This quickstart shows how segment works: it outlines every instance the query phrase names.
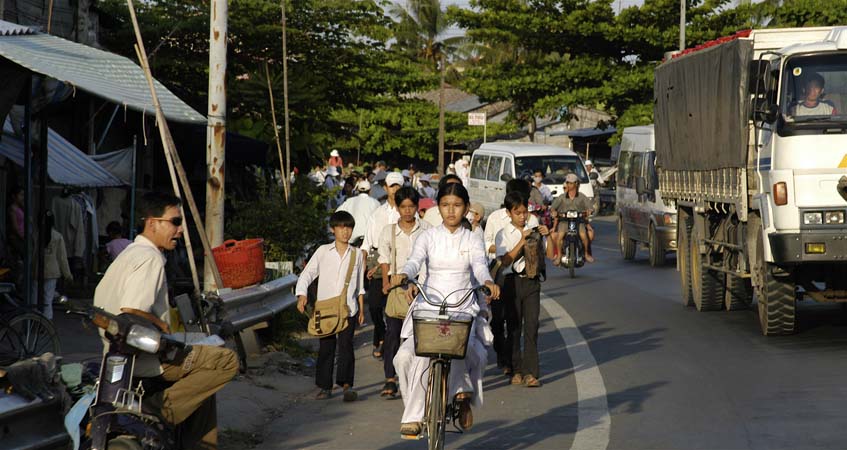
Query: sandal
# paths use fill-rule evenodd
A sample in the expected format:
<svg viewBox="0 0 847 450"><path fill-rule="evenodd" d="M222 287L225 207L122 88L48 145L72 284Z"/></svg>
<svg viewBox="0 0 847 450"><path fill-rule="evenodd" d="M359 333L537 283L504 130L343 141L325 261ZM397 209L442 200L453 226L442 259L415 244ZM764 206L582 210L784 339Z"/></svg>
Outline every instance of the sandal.
<svg viewBox="0 0 847 450"><path fill-rule="evenodd" d="M358 395L356 391L352 389L353 388L349 386L345 386L343 389L343 401L346 402L353 402L357 400L358 399Z"/></svg>
<svg viewBox="0 0 847 450"><path fill-rule="evenodd" d="M468 393L461 393L456 395L456 402L458 405L457 417L459 426L463 431L467 431L471 429L473 425L473 416L471 406L471 395ZM466 394L468 395L461 395Z"/></svg>
<svg viewBox="0 0 847 450"><path fill-rule="evenodd" d="M374 346L374 351L373 349L372 355L375 359L380 360L384 359L383 358L383 346L381 342L378 346Z"/></svg>
<svg viewBox="0 0 847 450"><path fill-rule="evenodd" d="M387 399L392 399L396 398L398 387L396 381L386 381L382 390L380 396Z"/></svg>
<svg viewBox="0 0 847 450"><path fill-rule="evenodd" d="M532 375L526 375L526 376L523 381L524 385L531 388L537 387L541 387L541 382L536 378Z"/></svg>
<svg viewBox="0 0 847 450"><path fill-rule="evenodd" d="M420 422L413 422L411 423L403 423L400 428L401 438L406 439L417 439L421 433L422 429Z"/></svg>
<svg viewBox="0 0 847 450"><path fill-rule="evenodd" d="M316 396L316 400L325 400L330 398L331 394L331 389L321 389L317 395Z"/></svg>
<svg viewBox="0 0 847 450"><path fill-rule="evenodd" d="M511 379L511 384L514 385L519 385L523 384L523 380L524 380L521 374L519 373L514 373L514 374Z"/></svg>

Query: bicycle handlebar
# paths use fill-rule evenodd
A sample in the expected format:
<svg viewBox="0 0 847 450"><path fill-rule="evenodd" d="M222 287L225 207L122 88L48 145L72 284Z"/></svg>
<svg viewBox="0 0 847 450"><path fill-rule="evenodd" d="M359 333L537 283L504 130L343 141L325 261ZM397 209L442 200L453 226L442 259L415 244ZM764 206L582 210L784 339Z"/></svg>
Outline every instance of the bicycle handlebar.
<svg viewBox="0 0 847 450"><path fill-rule="evenodd" d="M479 285L469 288L462 288L455 290L444 296L444 299L440 302L432 301L426 293L422 286L415 280L409 279L407 278L399 285L392 287L391 290L399 288L408 289L409 285L412 285L418 288L419 294L421 295L425 302L433 306L437 306L443 309L450 308L456 308L466 303L474 292L479 292L487 296L491 296L491 291L486 285ZM456 303L448 303L447 298L456 293L464 291L467 291L465 295Z"/></svg>

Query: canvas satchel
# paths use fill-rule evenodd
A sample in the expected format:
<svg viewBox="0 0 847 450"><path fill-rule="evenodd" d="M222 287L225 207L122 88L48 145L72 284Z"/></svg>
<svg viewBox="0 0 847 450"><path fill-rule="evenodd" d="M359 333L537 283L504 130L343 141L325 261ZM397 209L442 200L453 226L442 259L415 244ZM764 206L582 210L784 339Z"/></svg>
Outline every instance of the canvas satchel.
<svg viewBox="0 0 847 450"><path fill-rule="evenodd" d="M409 304L407 300L406 293L404 289L395 288L390 291L386 302L386 308L385 312L388 317L399 319L405 319L409 309ZM391 243L392 249L392 275L390 275L390 282L392 287L401 276L397 274L396 237L396 231L397 225L394 224L391 231L392 235Z"/></svg>
<svg viewBox="0 0 847 450"><path fill-rule="evenodd" d="M545 255L544 240L538 231L533 231L526 239L523 251L525 265L524 269L524 273L528 278L546 280L546 270Z"/></svg>
<svg viewBox="0 0 847 450"><path fill-rule="evenodd" d="M354 267L358 254L355 248L351 248L350 260L345 280L344 286L340 295L324 300L319 300L315 302L314 309L308 323L308 333L313 336L318 337L325 337L337 334L346 329L348 325L349 308L347 304L347 294Z"/></svg>

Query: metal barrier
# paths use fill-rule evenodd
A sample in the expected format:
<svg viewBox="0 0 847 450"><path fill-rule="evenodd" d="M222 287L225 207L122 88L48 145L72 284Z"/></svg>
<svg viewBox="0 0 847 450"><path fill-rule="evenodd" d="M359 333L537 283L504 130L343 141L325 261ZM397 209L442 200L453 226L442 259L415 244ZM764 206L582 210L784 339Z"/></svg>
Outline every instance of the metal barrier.
<svg viewBox="0 0 847 450"><path fill-rule="evenodd" d="M291 274L260 285L235 290L220 294L221 310L222 318L232 324L235 331L240 331L257 324L268 321L276 314L296 303L296 298L293 293L293 289L297 282L298 276Z"/></svg>

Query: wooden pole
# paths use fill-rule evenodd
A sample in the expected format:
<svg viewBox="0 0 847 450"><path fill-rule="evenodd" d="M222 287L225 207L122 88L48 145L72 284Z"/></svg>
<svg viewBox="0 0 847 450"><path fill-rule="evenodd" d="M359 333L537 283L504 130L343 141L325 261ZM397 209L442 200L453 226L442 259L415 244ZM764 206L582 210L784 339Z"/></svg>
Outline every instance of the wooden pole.
<svg viewBox="0 0 847 450"><path fill-rule="evenodd" d="M275 113L275 106L271 80L268 63L265 60L265 68L267 80L269 95L273 126L275 139L275 143L277 148L280 163L281 175L285 201L287 206L289 201L288 183L286 181L287 177L282 152L276 116Z"/></svg>
<svg viewBox="0 0 847 450"><path fill-rule="evenodd" d="M444 55L445 54L441 53L440 63L441 63L439 95L439 123L438 146L438 172L442 177L445 173L445 98L444 100L445 75L446 67Z"/></svg>
<svg viewBox="0 0 847 450"><path fill-rule="evenodd" d="M227 0L211 0L209 42L209 70L206 149L206 160L207 168L205 225L210 246L217 247L224 242L224 223L226 131L226 88L228 7ZM208 256L205 260L204 277L204 290L208 292L224 286L216 283L210 266L215 259Z"/></svg>
<svg viewBox="0 0 847 450"><path fill-rule="evenodd" d="M47 23L46 30L47 34L50 34L51 30L52 20L52 16L53 10L54 0L49 0L48 7Z"/></svg>
<svg viewBox="0 0 847 450"><path fill-rule="evenodd" d="M287 61L288 54L287 51L287 31L286 8L286 0L281 0L282 39L283 65L283 89L284 111L284 124L285 146L285 152L286 156L285 167L287 171L291 171L290 152L290 130L289 107L288 74ZM289 188L289 173L283 172L283 186L285 187L286 203L288 202Z"/></svg>
<svg viewBox="0 0 847 450"><path fill-rule="evenodd" d="M156 115L156 119L173 184L175 193L179 197L180 191L174 171L178 175L179 181L182 186L196 226L198 230L206 258L212 260L212 270L217 286L223 286L219 271L214 261L204 226L202 222L186 175L177 152L158 98L146 53L144 48L140 30L132 0L127 0L129 10L134 29L136 40L135 48L142 68L146 77ZM200 292L196 266L190 242L189 233L185 233L186 244L188 249L190 263L194 280L195 289ZM183 208L181 207L181 212L184 216Z"/></svg>

